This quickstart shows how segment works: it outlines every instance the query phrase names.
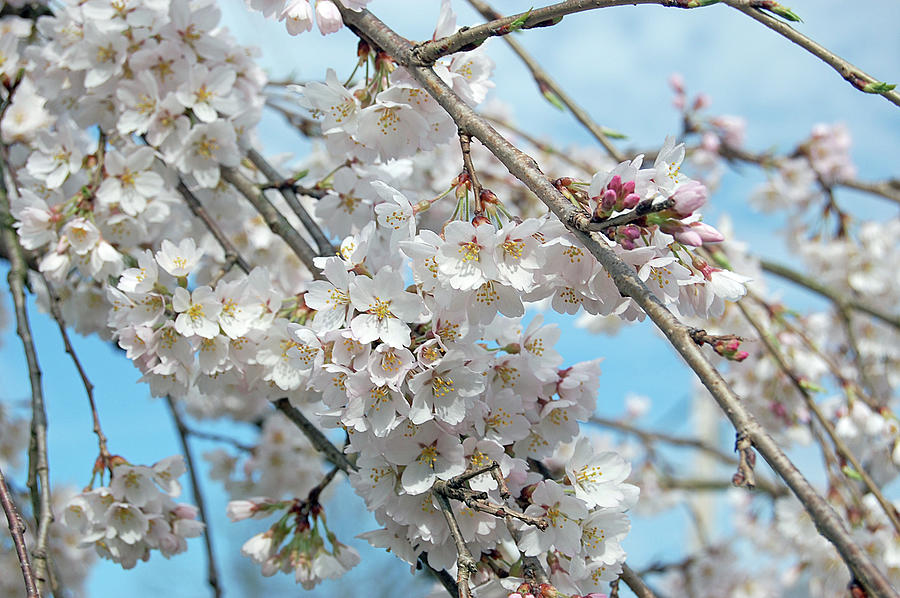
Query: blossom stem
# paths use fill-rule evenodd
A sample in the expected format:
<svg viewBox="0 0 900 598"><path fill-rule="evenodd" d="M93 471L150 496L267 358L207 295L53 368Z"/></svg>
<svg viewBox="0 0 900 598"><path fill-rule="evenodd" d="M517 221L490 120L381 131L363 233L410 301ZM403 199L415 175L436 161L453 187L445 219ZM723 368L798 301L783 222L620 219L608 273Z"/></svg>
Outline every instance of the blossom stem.
<svg viewBox="0 0 900 598"><path fill-rule="evenodd" d="M483 215L483 207L481 199L482 186L478 179L471 157L471 137L461 129L458 133L463 161L464 169L472 184L472 188L475 200L475 215ZM468 209L466 215L468 218Z"/></svg>

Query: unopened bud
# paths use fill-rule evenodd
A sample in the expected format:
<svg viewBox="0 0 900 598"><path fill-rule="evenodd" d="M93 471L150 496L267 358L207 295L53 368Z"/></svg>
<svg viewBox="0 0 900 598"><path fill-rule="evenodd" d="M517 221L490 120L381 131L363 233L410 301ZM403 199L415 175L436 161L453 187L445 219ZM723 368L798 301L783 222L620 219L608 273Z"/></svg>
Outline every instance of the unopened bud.
<svg viewBox="0 0 900 598"><path fill-rule="evenodd" d="M627 209L631 209L637 206L641 200L640 196L635 193L630 193L626 195L623 201L623 207Z"/></svg>
<svg viewBox="0 0 900 598"><path fill-rule="evenodd" d="M498 205L499 201L498 197L494 193L488 189L482 189L482 190L479 196L480 201L484 204Z"/></svg>

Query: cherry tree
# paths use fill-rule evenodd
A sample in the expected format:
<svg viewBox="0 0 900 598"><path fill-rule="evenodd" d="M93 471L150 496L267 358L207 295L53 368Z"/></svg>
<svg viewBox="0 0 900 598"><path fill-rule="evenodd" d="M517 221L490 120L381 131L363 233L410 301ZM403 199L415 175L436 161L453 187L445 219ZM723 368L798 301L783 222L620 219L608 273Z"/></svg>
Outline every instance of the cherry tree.
<svg viewBox="0 0 900 598"><path fill-rule="evenodd" d="M430 40L408 41L378 17L378 3L367 0L249 0L247 9L283 23L296 42L348 28L357 40L352 71L329 68L316 79L269 81L253 48L242 47L220 23L220 8L209 0L89 1L5 4L0 20L0 141L2 252L31 391L27 410L0 402L0 497L11 534L0 546L3 595L77 596L98 557L130 570L144 561L197 549L207 551L210 594L225 594L208 530L223 519L204 506L203 486L215 485L228 495L227 519L265 521L239 550L265 577L284 573L308 590L361 564L354 538L338 536L328 498L342 477L371 513L372 526L357 537L432 576L438 595L489 597L714 596L895 596L900 579L900 514L885 488L899 474L900 430L894 410L900 374L898 216L866 220L848 211L837 197L844 187L900 204L900 184L858 178L844 125L818 125L788 153L746 148L742 118L711 114L706 95L691 96L677 75L670 82L683 129L650 148L631 148L618 132L597 124L516 39L591 10L633 4L741 12L817 57L858 91L900 106L900 93L802 34L794 11L770 0L568 0L504 17L482 0L466 0L485 20L459 27L451 0L442 0ZM620 420L595 415L602 374L600 353L566 366L563 329L548 320L554 312L601 336L648 318L695 375L698 410L716 404L729 423L734 447L641 427L649 400L633 396ZM184 450L140 464L121 451L128 430L104 429L89 377L69 339L69 330L103 339L135 365L148 392L169 408ZM50 487L45 398L26 291L56 324L81 380L96 439L96 460L83 465L84 488ZM733 541L704 543L686 557L636 571L622 546L633 515L700 503L696 492L727 491ZM521 57L546 100L576 117L597 143L573 149L536 137L488 95L494 85L489 39L495 36ZM735 166L764 169L767 181L749 193L754 204L787 220L788 241L807 271L759 258L727 219L713 224L702 217L724 171ZM292 130L314 142L306 155L266 157L258 126L264 110L277 113ZM682 447L730 469L728 476L689 476L666 463L667 446ZM800 314L766 285L773 275L827 300L823 309ZM218 419L247 423L254 431L252 445L195 427ZM205 455L213 480L203 480L188 441L203 437L223 444ZM813 445L822 460L795 460L792 449ZM180 502L187 483L196 504ZM736 570L741 551L756 555Z"/></svg>

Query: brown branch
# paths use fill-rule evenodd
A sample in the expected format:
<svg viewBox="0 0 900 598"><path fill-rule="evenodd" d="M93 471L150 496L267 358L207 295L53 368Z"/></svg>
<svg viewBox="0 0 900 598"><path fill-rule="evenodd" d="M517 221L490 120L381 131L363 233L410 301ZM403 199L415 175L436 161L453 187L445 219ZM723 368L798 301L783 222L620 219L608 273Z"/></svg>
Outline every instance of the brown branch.
<svg viewBox="0 0 900 598"><path fill-rule="evenodd" d="M844 296L838 292L814 279L785 266L765 259L760 259L760 267L765 271L795 283L831 300L839 307L845 307L866 313L900 330L900 316L891 314L865 302Z"/></svg>
<svg viewBox="0 0 900 598"><path fill-rule="evenodd" d="M218 225L208 214L197 197L193 194L180 177L179 178L177 189L184 199L192 213L204 223L210 232L222 247L225 252L226 263L233 263L237 265L247 274L251 269L249 265Z"/></svg>
<svg viewBox="0 0 900 598"><path fill-rule="evenodd" d="M45 583L54 581L50 569L48 549L49 529L53 519L47 448L47 420L42 387L42 374L39 366L27 313L24 285L27 272L27 266L12 223L9 201L2 178L5 174L0 171L0 233L10 264L7 280L13 299L18 335L23 344L32 392L32 413L28 484L31 494L35 518L38 523L35 546L33 551L34 569L38 592L42 590ZM55 584L51 583L51 590L55 590Z"/></svg>
<svg viewBox="0 0 900 598"><path fill-rule="evenodd" d="M6 515L9 529L23 576L26 591L28 598L40 598L35 579L35 575L30 560L24 535L26 528L25 524L16 507L1 470L0 471L0 503Z"/></svg>
<svg viewBox="0 0 900 598"><path fill-rule="evenodd" d="M254 451L254 447L243 443L231 437L223 435L194 429L189 427L185 427L186 433L190 436L203 440L225 443L230 445L239 450L244 452L251 453Z"/></svg>
<svg viewBox="0 0 900 598"><path fill-rule="evenodd" d="M812 54L830 66L855 88L868 93L876 93L883 96L893 104L900 106L900 93L893 89L877 90L877 86L883 83L796 30L785 22L770 15L752 6L752 2L748 0L725 0L725 3L756 20Z"/></svg>
<svg viewBox="0 0 900 598"><path fill-rule="evenodd" d="M745 487L752 489L756 487L756 479L754 470L755 466L755 454L750 439L745 435L738 433L735 443L735 451L738 452L739 458L738 469L732 479L733 485L740 487Z"/></svg>
<svg viewBox="0 0 900 598"><path fill-rule="evenodd" d="M770 334L765 331L762 324L742 303L738 301L737 305L744 317L756 331L767 350L779 368L790 380L802 397L808 408L814 415L819 424L825 431L841 458L850 463L863 482L867 490L875 497L894 527L896 533L900 534L900 516L875 483L840 436L838 436L833 425L823 413L810 392L799 377L786 362L784 357L772 341Z"/></svg>
<svg viewBox="0 0 900 598"><path fill-rule="evenodd" d="M621 421L604 418L597 416L593 416L587 421L604 427L616 429L636 436L645 442L662 442L673 445L693 448L704 452L729 465L737 465L738 461L735 457L701 440L673 435L662 432L648 431Z"/></svg>
<svg viewBox="0 0 900 598"><path fill-rule="evenodd" d="M427 552L423 552L418 557L418 562L420 567L428 571L445 589L450 595L455 597L458 596L459 590L458 585L451 575L444 570L436 570L427 562Z"/></svg>
<svg viewBox="0 0 900 598"><path fill-rule="evenodd" d="M645 200L639 203L632 211L618 215L614 217L597 221L592 219L585 227L586 231L603 231L615 227L625 225L640 219L651 213L660 212L674 207L675 201L672 197L665 200L654 204L652 200Z"/></svg>
<svg viewBox="0 0 900 598"><path fill-rule="evenodd" d="M309 214L300 202L297 196L295 187L293 185L284 187L279 186L278 188L288 205L312 237L318 249L319 255L335 255L335 249L315 220ZM248 158L270 181L275 182L283 179L274 167L266 161L264 157L254 149L249 149ZM302 194L311 195L315 192L315 196L320 198L325 195L325 190L303 190Z"/></svg>
<svg viewBox="0 0 900 598"><path fill-rule="evenodd" d="M482 193L483 188L478 179L471 157L471 137L460 128L458 134L465 172L468 177L472 187L475 204L475 215L483 215Z"/></svg>
<svg viewBox="0 0 900 598"><path fill-rule="evenodd" d="M476 572L476 563L466 545L457 521L445 492L449 489L446 482L439 480L434 483L433 490L439 507L445 518L452 537L456 546L458 556L457 561L457 582L459 598L471 598L471 591L469 585L470 575Z"/></svg>
<svg viewBox="0 0 900 598"><path fill-rule="evenodd" d="M366 10L358 12L341 10L344 22L393 56L442 106L460 127L479 140L520 180L550 208L610 274L620 293L635 300L695 372L739 432L748 435L753 445L794 492L809 513L821 533L834 544L856 578L875 596L898 596L885 576L853 539L830 504L823 499L772 438L746 408L690 337L688 328L678 321L638 278L635 271L598 237L582 230L589 220L585 214L576 212L570 202L560 193L540 170L534 160L510 144L448 87L432 69L413 64L411 44Z"/></svg>
<svg viewBox="0 0 900 598"><path fill-rule="evenodd" d="M565 91L540 65L523 47L513 36L506 35L503 39L527 67L543 95L549 93L554 95L596 139L616 162L622 162L627 158L612 144L602 126L598 125L583 108L576 103ZM481 0L468 0L469 4L475 8L485 19L494 20L502 18L488 3Z"/></svg>
<svg viewBox="0 0 900 598"><path fill-rule="evenodd" d="M301 411L290 404L289 400L284 397L273 402L276 409L281 412L305 434L314 447L318 451L331 463L346 473L356 470L356 466L337 448L327 438L313 423L309 421Z"/></svg>
<svg viewBox="0 0 900 598"><path fill-rule="evenodd" d="M94 386L90 381L71 343L63 317L59 307L59 297L55 290L48 280L42 275L43 281L47 289L49 297L48 303L51 315L57 324L64 344L65 351L70 357L78 372L86 392L91 411L93 423L93 430L98 439L99 459L98 465L101 470L109 465L110 454L107 445L107 439L100 424L99 416L94 397Z"/></svg>
<svg viewBox="0 0 900 598"><path fill-rule="evenodd" d="M654 593L652 591L635 571L630 568L627 564L623 563L620 578L635 594L639 598L656 598Z"/></svg>
<svg viewBox="0 0 900 598"><path fill-rule="evenodd" d="M653 4L675 8L692 8L687 0L567 0L559 3L496 19L480 25L462 28L454 34L432 41L419 44L413 48L407 63L412 66L430 66L441 57L461 51L467 51L477 47L490 37L507 35L517 29L528 29L554 25L566 15L595 9L626 5Z"/></svg>
<svg viewBox="0 0 900 598"><path fill-rule="evenodd" d="M236 188L254 207L264 220L269 228L286 243L309 271L317 279L321 278L321 272L315 267L313 260L316 254L308 243L290 223L272 204L261 190L235 168L221 167L222 178Z"/></svg>
<svg viewBox="0 0 900 598"><path fill-rule="evenodd" d="M171 396L166 396L168 407L177 431L186 463L194 499L197 504L199 517L205 528L203 534L207 557L207 581L215 598L220 598L222 594L213 546L210 523L206 515L204 497L202 493L188 439L189 432L182 419L175 403Z"/></svg>

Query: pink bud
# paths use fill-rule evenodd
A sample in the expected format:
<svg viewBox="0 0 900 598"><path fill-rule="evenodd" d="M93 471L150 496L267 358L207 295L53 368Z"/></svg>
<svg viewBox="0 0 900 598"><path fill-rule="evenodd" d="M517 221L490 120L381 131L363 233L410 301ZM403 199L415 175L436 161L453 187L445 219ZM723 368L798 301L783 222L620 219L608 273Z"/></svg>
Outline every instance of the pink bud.
<svg viewBox="0 0 900 598"><path fill-rule="evenodd" d="M624 226L619 229L622 235L629 239L634 240L641 236L641 228L633 224L629 224Z"/></svg>
<svg viewBox="0 0 900 598"><path fill-rule="evenodd" d="M690 180L679 186L675 191L672 197L676 203L672 209L681 216L689 216L696 210L706 203L708 194L706 187L701 183L694 180Z"/></svg>
<svg viewBox="0 0 900 598"><path fill-rule="evenodd" d="M685 227L675 230L671 230L671 227L666 227L665 232L672 234L677 241L683 244L697 247L702 246L703 242L701 236L690 227L685 226Z"/></svg>
<svg viewBox="0 0 900 598"><path fill-rule="evenodd" d="M623 193L626 194L635 193L636 184L633 180L625 183L622 188Z"/></svg>
<svg viewBox="0 0 900 598"><path fill-rule="evenodd" d="M742 361L748 357L749 353L746 351L739 351L734 355L733 360L738 361Z"/></svg>
<svg viewBox="0 0 900 598"><path fill-rule="evenodd" d="M627 209L631 209L635 207L641 200L640 196L635 193L630 193L623 199L623 206Z"/></svg>
<svg viewBox="0 0 900 598"><path fill-rule="evenodd" d="M694 101L693 108L694 111L698 111L703 109L711 104L711 100L709 96L705 93L701 93L696 96Z"/></svg>
<svg viewBox="0 0 900 598"><path fill-rule="evenodd" d="M724 237L718 230L711 226L701 222L695 222L690 225L693 232L699 235L703 243L709 243L720 242L724 240Z"/></svg>
<svg viewBox="0 0 900 598"><path fill-rule="evenodd" d="M615 191L611 189L607 189L602 195L601 200L601 207L604 211L608 212L613 210L615 206L617 199L617 195Z"/></svg>
<svg viewBox="0 0 900 598"><path fill-rule="evenodd" d="M611 179L607 185L607 188L614 191L617 195L622 188L622 181L620 175L614 175Z"/></svg>

